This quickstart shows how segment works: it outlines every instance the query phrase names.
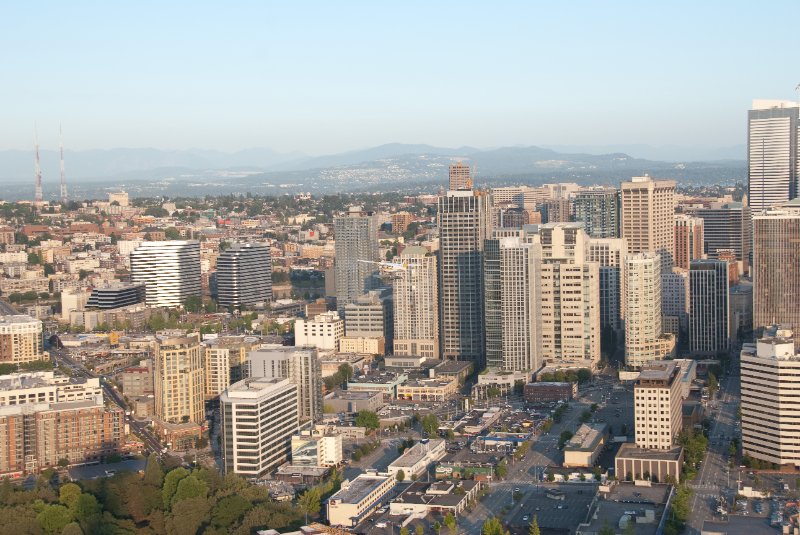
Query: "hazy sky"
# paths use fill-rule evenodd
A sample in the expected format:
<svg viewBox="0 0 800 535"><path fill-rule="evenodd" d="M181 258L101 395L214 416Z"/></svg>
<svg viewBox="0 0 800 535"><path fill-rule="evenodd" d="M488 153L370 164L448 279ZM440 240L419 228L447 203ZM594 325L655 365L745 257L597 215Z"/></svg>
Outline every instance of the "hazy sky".
<svg viewBox="0 0 800 535"><path fill-rule="evenodd" d="M629 143L725 146L744 143L746 111L752 98L797 98L800 2L597 2L388 2L376 1L264 2L103 2L27 1L5 2L0 10L0 148L30 149L36 121L43 147L56 147L59 121L71 149L130 147L241 149L255 146L320 154L393 142L482 147L527 144L606 144Z"/></svg>

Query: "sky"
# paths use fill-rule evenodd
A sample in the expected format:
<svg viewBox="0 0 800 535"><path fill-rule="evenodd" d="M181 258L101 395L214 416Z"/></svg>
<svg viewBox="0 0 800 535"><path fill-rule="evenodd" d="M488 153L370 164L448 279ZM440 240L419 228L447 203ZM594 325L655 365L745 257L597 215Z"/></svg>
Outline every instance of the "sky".
<svg viewBox="0 0 800 535"><path fill-rule="evenodd" d="M522 2L231 1L109 2L27 0L4 3L0 10L0 149L31 149L35 123L43 147L57 147L59 124L63 124L65 144L73 150L122 147L203 148L231 151L257 146L318 155L394 142L431 144L439 146L578 145L638 144L722 147L745 144L746 112L753 98L797 99L800 2L675 1L671 2L612 1Z"/></svg>

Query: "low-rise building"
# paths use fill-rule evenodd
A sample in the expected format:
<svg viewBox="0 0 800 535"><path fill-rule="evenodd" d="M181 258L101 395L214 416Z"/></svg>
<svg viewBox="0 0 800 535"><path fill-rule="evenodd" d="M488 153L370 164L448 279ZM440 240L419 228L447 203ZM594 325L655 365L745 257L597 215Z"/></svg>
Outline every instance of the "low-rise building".
<svg viewBox="0 0 800 535"><path fill-rule="evenodd" d="M390 515L416 515L425 516L429 514L445 515L450 514L457 516L467 507L469 503L476 499L481 483L476 480L442 480L430 483L419 481L411 484L396 498L390 502Z"/></svg>
<svg viewBox="0 0 800 535"><path fill-rule="evenodd" d="M590 467L594 466L604 447L608 438L608 426L605 424L589 424L583 423L570 440L566 444L564 448L564 467Z"/></svg>
<svg viewBox="0 0 800 535"><path fill-rule="evenodd" d="M336 413L356 413L364 410L374 412L379 411L385 404L382 393L376 392L363 392L341 391L337 390L326 395L323 400L323 407L325 412Z"/></svg>
<svg viewBox="0 0 800 535"><path fill-rule="evenodd" d="M332 434L320 436L300 435L293 436L291 440L291 465L296 466L308 466L331 467L339 466L342 462L342 439L341 435Z"/></svg>
<svg viewBox="0 0 800 535"><path fill-rule="evenodd" d="M327 503L327 516L329 523L333 526L355 526L364 518L379 506L383 500L396 483L396 478L378 475L362 474L351 481L344 481L340 490L330 497Z"/></svg>
<svg viewBox="0 0 800 535"><path fill-rule="evenodd" d="M317 315L314 319L309 320L303 319L296 320L294 328L295 336L295 344L298 346L311 346L321 350L339 350L339 340L345 335L344 326L344 320L340 319L338 313L333 311Z"/></svg>
<svg viewBox="0 0 800 535"><path fill-rule="evenodd" d="M388 372L366 375L351 379L347 384L347 390L355 392L377 392L382 394L385 399L396 399L398 387L406 382L409 378L404 374L396 374Z"/></svg>
<svg viewBox="0 0 800 535"><path fill-rule="evenodd" d="M624 443L620 448L615 458L615 475L620 481L650 480L656 482L664 482L671 478L676 483L680 482L681 471L683 464L683 447L674 447L670 449L656 449L642 448L630 443Z"/></svg>
<svg viewBox="0 0 800 535"><path fill-rule="evenodd" d="M385 338L381 337L370 337L344 336L339 341L339 351L346 353L364 353L372 355L381 355L385 354Z"/></svg>
<svg viewBox="0 0 800 535"><path fill-rule="evenodd" d="M154 379L153 374L152 361L147 360L142 363L145 365L132 366L124 369L121 375L122 389L126 397L144 396L154 393Z"/></svg>
<svg viewBox="0 0 800 535"><path fill-rule="evenodd" d="M444 402L458 392L458 384L457 380L432 378L433 379L422 379L411 381L397 387L397 395L398 399L418 401Z"/></svg>
<svg viewBox="0 0 800 535"><path fill-rule="evenodd" d="M577 384L568 382L536 382L526 384L524 388L524 398L527 403L537 404L571 401L577 394Z"/></svg>
<svg viewBox="0 0 800 535"><path fill-rule="evenodd" d="M406 479L413 479L420 476L425 473L430 465L444 457L446 453L446 441L441 439L433 439L420 442L407 449L402 455L388 466L387 471L390 475L396 477L401 470L404 474Z"/></svg>
<svg viewBox="0 0 800 535"><path fill-rule="evenodd" d="M56 466L64 459L71 464L99 461L107 456L120 453L125 435L124 412L117 407L105 408L101 397L63 403L29 403L0 407L0 474L12 478L17 478L29 473L35 473L47 468Z"/></svg>
<svg viewBox="0 0 800 535"><path fill-rule="evenodd" d="M23 372L0 376L0 406L42 403L63 403L77 401L102 399L102 390L99 378L70 377L63 375L57 375L51 371L43 371L39 372Z"/></svg>

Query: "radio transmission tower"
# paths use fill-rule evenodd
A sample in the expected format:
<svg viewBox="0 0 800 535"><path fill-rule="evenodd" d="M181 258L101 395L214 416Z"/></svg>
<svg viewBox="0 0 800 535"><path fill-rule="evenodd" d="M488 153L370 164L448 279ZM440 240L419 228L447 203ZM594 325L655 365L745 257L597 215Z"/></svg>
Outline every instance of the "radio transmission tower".
<svg viewBox="0 0 800 535"><path fill-rule="evenodd" d="M35 198L34 200L35 204L40 205L43 203L42 180L42 176L40 162L38 138L38 129L35 128Z"/></svg>
<svg viewBox="0 0 800 535"><path fill-rule="evenodd" d="M60 199L62 203L66 203L68 199L65 172L64 159L63 138L63 134L62 129L60 124L59 126L60 144Z"/></svg>

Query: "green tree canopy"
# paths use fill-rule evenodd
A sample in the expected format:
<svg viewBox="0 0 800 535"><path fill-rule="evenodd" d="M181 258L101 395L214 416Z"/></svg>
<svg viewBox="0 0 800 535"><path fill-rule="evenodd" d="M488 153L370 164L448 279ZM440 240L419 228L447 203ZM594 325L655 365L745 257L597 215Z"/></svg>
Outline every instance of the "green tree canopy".
<svg viewBox="0 0 800 535"><path fill-rule="evenodd" d="M355 421L356 426L360 427L364 427L368 429L378 429L380 425L378 416L375 412L364 410L358 412Z"/></svg>
<svg viewBox="0 0 800 535"><path fill-rule="evenodd" d="M44 533L50 535L60 534L63 530L73 519L72 515L66 507L62 505L46 505L36 517Z"/></svg>
<svg viewBox="0 0 800 535"><path fill-rule="evenodd" d="M188 471L182 467L178 467L166 474L162 488L162 494L164 506L169 509L173 497L177 491L178 483L183 479L189 475Z"/></svg>

